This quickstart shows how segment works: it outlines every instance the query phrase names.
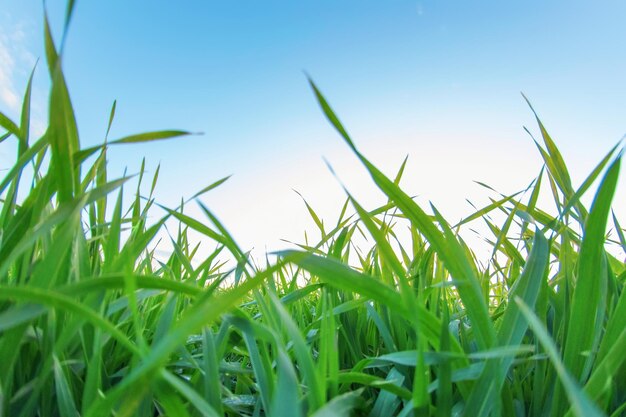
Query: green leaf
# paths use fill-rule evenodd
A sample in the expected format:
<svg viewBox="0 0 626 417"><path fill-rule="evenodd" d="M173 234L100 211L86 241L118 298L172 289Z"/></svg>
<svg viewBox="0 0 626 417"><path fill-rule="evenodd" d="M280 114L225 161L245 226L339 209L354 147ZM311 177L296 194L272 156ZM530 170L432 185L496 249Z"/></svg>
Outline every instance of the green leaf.
<svg viewBox="0 0 626 417"><path fill-rule="evenodd" d="M278 354L277 362L278 374L278 380L271 408L271 415L278 417L300 417L303 415L299 399L299 385L295 371L289 357L282 347L278 347Z"/></svg>
<svg viewBox="0 0 626 417"><path fill-rule="evenodd" d="M17 306L4 310L0 315L0 332L3 332L24 323L27 323L42 315L47 311L45 307L37 304L26 304Z"/></svg>
<svg viewBox="0 0 626 417"><path fill-rule="evenodd" d="M55 354L54 359L54 371L55 387L59 412L61 417L80 417L76 407L68 381L62 366Z"/></svg>
<svg viewBox="0 0 626 417"><path fill-rule="evenodd" d="M46 15L44 20L46 51L52 84L51 88L49 108L49 140L52 152L50 164L55 174L55 183L58 188L58 197L60 202L65 202L71 200L75 189L77 189L80 176L75 170L73 158L76 151L80 149L78 134L74 112L70 99L69 93L61 67L60 59L57 55Z"/></svg>
<svg viewBox="0 0 626 417"><path fill-rule="evenodd" d="M595 197L585 226L578 264L578 274L573 294L570 316L564 352L564 364L577 379L587 379L583 372L586 363L581 356L583 352L592 350L594 342L597 338L597 333L601 331L605 305L602 294L606 292L607 278L605 253L604 249L605 235L612 199L615 192L620 167L621 155L610 166L601 183Z"/></svg>
<svg viewBox="0 0 626 417"><path fill-rule="evenodd" d="M571 404L574 415L578 417L600 417L604 415L583 391L574 378L568 371L564 364L560 359L560 355L555 344L538 318L526 304L518 296L515 300L528 323L546 352L560 379Z"/></svg>
<svg viewBox="0 0 626 417"><path fill-rule="evenodd" d="M528 325L517 304L512 301L518 298L531 308L535 306L539 293L542 281L547 271L550 252L549 244L540 231L536 231L531 252L526 263L524 270L509 293L509 301L503 316L498 333L498 341L505 349L509 347L515 349L519 346L527 329ZM464 415L470 416L475 415L490 415L495 402L498 397L505 382L505 378L514 358L505 356L492 366L486 366L484 371L474 387L464 410ZM495 376L494 369L498 370Z"/></svg>
<svg viewBox="0 0 626 417"><path fill-rule="evenodd" d="M119 330L114 325L94 311L73 298L56 292L50 289L43 289L31 287L25 288L10 286L0 286L0 299L5 300L14 300L25 301L42 304L52 308L59 308L75 314L84 318L114 338L123 346L133 353L140 353L135 345Z"/></svg>
<svg viewBox="0 0 626 417"><path fill-rule="evenodd" d="M324 402L324 393L321 389L317 376L313 360L310 349L296 324L274 293L269 294L276 312L281 323L284 327L293 345L294 352L297 362L309 391L308 395L309 405L309 413L317 410Z"/></svg>
<svg viewBox="0 0 626 417"><path fill-rule="evenodd" d="M162 369L161 373L161 377L166 381L193 405L200 413L204 417L219 417L219 415L208 402L185 382L178 377L173 375L172 373Z"/></svg>
<svg viewBox="0 0 626 417"><path fill-rule="evenodd" d="M471 262L467 257L465 252L441 216L437 216L440 226L444 229L443 233L438 230L435 224L427 214L405 193L392 181L385 176L358 151L341 123L313 82L309 81L326 116L367 169L377 185L397 206L427 239L435 249L457 284L457 288L477 334L477 341L481 348L492 347L496 341L495 332L491 323L478 280L474 273Z"/></svg>
<svg viewBox="0 0 626 417"><path fill-rule="evenodd" d="M14 122L7 116L4 113L0 112L0 126L6 130L7 130L9 134L12 134L19 138L21 137L21 133L19 128L15 122Z"/></svg>
<svg viewBox="0 0 626 417"><path fill-rule="evenodd" d="M116 140L109 142L110 145L121 144L125 144L147 142L168 139L185 136L192 135L192 133L190 132L179 130L164 130L160 131L147 132L133 135L126 136Z"/></svg>
<svg viewBox="0 0 626 417"><path fill-rule="evenodd" d="M132 394L131 388L151 378L162 366L171 353L183 343L191 333L197 331L230 309L238 301L250 291L259 285L269 276L283 266L279 264L263 271L234 288L217 296L212 296L208 292L205 297L200 297L193 306L186 311L179 319L176 324L168 335L151 348L148 354L137 367L132 370L123 380L108 392L104 399L94 402L85 416L90 417L109 415L117 400L122 396Z"/></svg>
<svg viewBox="0 0 626 417"><path fill-rule="evenodd" d="M335 397L325 405L314 413L311 417L348 417L352 415L352 410L357 407L362 400L361 398L362 389L351 391Z"/></svg>
<svg viewBox="0 0 626 417"><path fill-rule="evenodd" d="M25 152L28 147L30 128L31 100L32 82L37 63L35 65L29 77L23 101L21 114L20 125L20 147L19 154Z"/></svg>

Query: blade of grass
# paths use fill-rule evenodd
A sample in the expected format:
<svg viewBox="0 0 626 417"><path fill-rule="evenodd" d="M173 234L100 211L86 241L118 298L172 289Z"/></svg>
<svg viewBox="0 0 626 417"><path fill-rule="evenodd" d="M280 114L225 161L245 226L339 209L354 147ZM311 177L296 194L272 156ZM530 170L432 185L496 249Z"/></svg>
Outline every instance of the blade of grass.
<svg viewBox="0 0 626 417"><path fill-rule="evenodd" d="M600 417L604 415L582 390L574 378L568 371L561 359L557 348L544 327L537 317L527 305L518 296L515 300L519 307L521 312L528 322L529 327L533 330L547 354L559 377L571 404L574 415L578 417Z"/></svg>

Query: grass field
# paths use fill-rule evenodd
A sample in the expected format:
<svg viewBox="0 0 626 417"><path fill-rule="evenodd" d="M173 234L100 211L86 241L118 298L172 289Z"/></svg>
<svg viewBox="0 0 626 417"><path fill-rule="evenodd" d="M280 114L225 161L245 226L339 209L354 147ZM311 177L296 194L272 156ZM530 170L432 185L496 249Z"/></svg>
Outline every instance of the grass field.
<svg viewBox="0 0 626 417"><path fill-rule="evenodd" d="M153 193L158 174L147 179L143 165L138 176L112 179L107 174L107 148L113 146L185 136L185 131L159 131L130 136L90 148L82 148L59 55L46 24L46 55L51 82L48 130L39 139L29 135L31 83L25 91L21 119L13 121L0 112L1 142L17 141L19 154L0 182L0 415L5 416L268 416L581 416L626 416L626 327L625 264L617 256L626 249L626 238L611 208L620 168L621 148L612 149L577 189L557 148L538 118L537 148L545 166L525 193L497 197L458 224L449 224L434 207L421 207L399 187L403 166L395 176L386 177L360 152L314 83L310 83L325 115L372 176L372 185L388 196L388 204L373 209L363 207L348 194L344 208L330 228L311 210L322 240L279 253L278 260L255 266L208 207L201 206L207 217L198 220L185 215L184 207L162 208ZM479 262L458 231L479 222L492 233L485 238L494 255L486 262ZM168 260L155 256L155 238L168 223L174 249ZM193 229L219 248L200 260L197 243L188 236ZM552 194L558 215L537 206L540 191ZM599 183L590 208L584 206L579 197ZM224 182L220 180L200 191L193 200ZM123 193L133 196L131 205L125 207Z"/></svg>

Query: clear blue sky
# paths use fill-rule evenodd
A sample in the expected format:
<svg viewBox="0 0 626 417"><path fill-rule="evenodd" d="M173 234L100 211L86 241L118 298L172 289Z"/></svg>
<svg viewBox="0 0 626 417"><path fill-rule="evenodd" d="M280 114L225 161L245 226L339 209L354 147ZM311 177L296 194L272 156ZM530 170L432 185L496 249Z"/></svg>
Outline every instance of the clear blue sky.
<svg viewBox="0 0 626 417"><path fill-rule="evenodd" d="M507 193L522 189L541 167L539 155L521 126L534 127L530 112L519 94L522 90L532 101L572 167L576 185L626 132L626 3L621 1L289 1L78 1L66 48L64 67L77 113L83 145L101 143L112 101L118 99L118 110L111 137L169 127L205 132L201 137L117 149L111 154L112 167L120 173L126 167L135 173L144 154L152 171L161 161L160 200L170 205L226 174L234 177L205 200L246 248L279 247L278 238L301 239L303 230L312 226L294 188L299 191L330 221L341 203L342 190L321 159L326 156L347 186L371 206L381 199L349 152L324 119L307 84L304 71L316 81L367 156L391 174L406 154L410 156L405 188L425 201L432 200L454 221L469 210L465 197L485 202L485 193L471 181L482 180ZM14 95L21 96L30 67L42 53L42 2L38 0L0 0L0 107L15 115ZM38 113L45 120L46 66L40 65L37 75ZM48 5L58 39L65 2L49 0ZM0 161L11 160L7 150L1 149Z"/></svg>

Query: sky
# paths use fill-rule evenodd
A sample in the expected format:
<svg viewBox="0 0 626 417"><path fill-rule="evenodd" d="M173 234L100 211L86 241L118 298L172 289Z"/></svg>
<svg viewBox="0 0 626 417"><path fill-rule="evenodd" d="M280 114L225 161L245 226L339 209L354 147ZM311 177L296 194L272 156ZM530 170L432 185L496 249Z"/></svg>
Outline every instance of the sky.
<svg viewBox="0 0 626 417"><path fill-rule="evenodd" d="M161 165L157 194L159 202L172 206L218 179L233 174L227 182L202 198L246 251L253 248L258 253L287 246L281 239L303 242L305 229L313 236L315 228L296 189L329 225L335 221L345 197L342 183L370 210L385 201L347 146L326 121L307 82L307 74L315 81L347 128L360 150L386 173L393 176L405 157L409 158L402 185L422 205L432 201L452 223L473 210L466 199L479 205L488 203L489 193L473 181L483 181L504 194L524 189L541 169L541 158L523 126L537 133L534 119L520 92L529 98L563 153L576 187L626 131L626 3L621 1L403 1L272 1L78 1L65 47L64 66L84 147L103 142L111 104L117 99L117 111L109 139L145 131L176 128L204 133L176 140L111 149L109 160L112 173L137 172L144 155L149 173ZM0 109L16 118L28 76L42 52L42 0L0 0ZM42 133L46 124L47 76L42 62L35 71L34 129ZM57 43L61 34L64 1L46 1ZM0 146L0 169L6 169L13 159L14 145L6 142ZM616 212L626 214L623 183L615 199ZM188 213L202 216L192 203ZM325 163L332 165L336 178Z"/></svg>

